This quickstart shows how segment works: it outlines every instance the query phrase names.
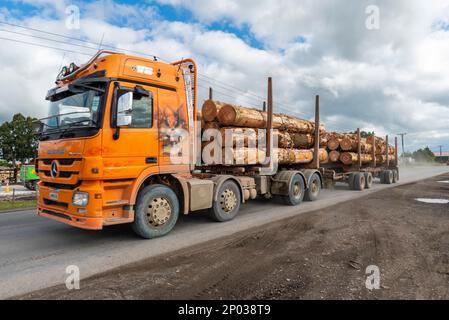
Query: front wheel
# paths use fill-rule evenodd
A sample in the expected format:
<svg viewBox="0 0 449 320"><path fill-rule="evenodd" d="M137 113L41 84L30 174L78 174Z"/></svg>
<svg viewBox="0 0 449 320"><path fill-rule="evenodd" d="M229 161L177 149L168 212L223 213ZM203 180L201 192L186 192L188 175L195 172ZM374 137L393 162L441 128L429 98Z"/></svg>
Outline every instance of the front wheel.
<svg viewBox="0 0 449 320"><path fill-rule="evenodd" d="M171 231L177 222L179 215L179 201L177 196L174 191L165 185L157 184L145 187L139 194L137 200L135 214L135 218L132 226L134 231L140 236L147 239L155 238L165 235Z"/></svg>

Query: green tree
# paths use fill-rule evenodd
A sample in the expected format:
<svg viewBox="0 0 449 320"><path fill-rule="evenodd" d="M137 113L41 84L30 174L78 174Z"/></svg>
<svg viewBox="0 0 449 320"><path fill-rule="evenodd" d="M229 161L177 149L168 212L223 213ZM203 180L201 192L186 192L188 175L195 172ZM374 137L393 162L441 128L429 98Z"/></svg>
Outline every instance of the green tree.
<svg viewBox="0 0 449 320"><path fill-rule="evenodd" d="M23 162L27 159L35 157L35 154L37 146L37 138L33 135L32 122L36 119L29 117L25 117L20 113L18 113L13 116L12 121L3 123L0 127L0 147L3 159L14 163L18 160Z"/></svg>
<svg viewBox="0 0 449 320"><path fill-rule="evenodd" d="M419 162L433 162L435 161L435 157L433 153L428 146L427 148L416 150L418 151L413 152L413 156L412 154L413 159L414 159Z"/></svg>

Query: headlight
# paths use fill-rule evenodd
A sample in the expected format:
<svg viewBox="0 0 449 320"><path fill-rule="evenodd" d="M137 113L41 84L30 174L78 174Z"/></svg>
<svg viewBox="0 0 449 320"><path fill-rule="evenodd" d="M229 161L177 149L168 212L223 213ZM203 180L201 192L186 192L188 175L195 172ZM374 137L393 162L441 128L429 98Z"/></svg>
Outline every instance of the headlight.
<svg viewBox="0 0 449 320"><path fill-rule="evenodd" d="M88 193L84 192L75 192L73 195L72 204L76 206L86 206L88 203Z"/></svg>

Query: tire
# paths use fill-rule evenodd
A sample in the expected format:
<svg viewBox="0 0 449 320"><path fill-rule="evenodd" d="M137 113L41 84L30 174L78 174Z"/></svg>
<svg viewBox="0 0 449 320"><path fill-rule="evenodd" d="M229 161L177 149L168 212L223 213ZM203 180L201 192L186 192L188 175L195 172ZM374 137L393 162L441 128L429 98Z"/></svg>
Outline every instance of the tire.
<svg viewBox="0 0 449 320"><path fill-rule="evenodd" d="M372 187L373 181L373 177L371 172L366 172L364 173L365 177L365 188L368 189Z"/></svg>
<svg viewBox="0 0 449 320"><path fill-rule="evenodd" d="M166 235L168 233L174 228L179 216L179 201L177 196L174 191L165 185L157 184L145 187L139 194L136 203L135 217L132 226L135 233L146 239L150 239Z"/></svg>
<svg viewBox="0 0 449 320"><path fill-rule="evenodd" d="M364 173L360 172L358 173L356 173L354 177L354 190L361 191L363 191L365 188L365 184L366 182Z"/></svg>
<svg viewBox="0 0 449 320"><path fill-rule="evenodd" d="M284 196L282 196L283 202L288 205L294 206L298 205L303 201L305 193L305 184L302 176L296 173L293 177L289 187L288 195Z"/></svg>
<svg viewBox="0 0 449 320"><path fill-rule="evenodd" d="M241 200L241 196L240 189L236 183L231 180L226 180L220 187L218 194L217 201L214 202L212 208L209 210L210 216L213 220L219 222L223 222L231 220L238 214L240 208Z"/></svg>
<svg viewBox="0 0 449 320"><path fill-rule="evenodd" d="M383 173L383 178L384 184L392 184L393 182L393 171L391 170L385 170Z"/></svg>
<svg viewBox="0 0 449 320"><path fill-rule="evenodd" d="M397 170L392 170L393 174L392 184L393 183L397 183L399 179L398 172Z"/></svg>
<svg viewBox="0 0 449 320"><path fill-rule="evenodd" d="M309 201L314 201L318 199L321 189L321 180L318 174L314 173L311 177L310 181L309 182L309 186L305 193L304 198L304 200Z"/></svg>
<svg viewBox="0 0 449 320"><path fill-rule="evenodd" d="M348 178L348 182L349 188L350 190L354 190L354 181L356 174L357 173L352 172L354 173L350 173Z"/></svg>

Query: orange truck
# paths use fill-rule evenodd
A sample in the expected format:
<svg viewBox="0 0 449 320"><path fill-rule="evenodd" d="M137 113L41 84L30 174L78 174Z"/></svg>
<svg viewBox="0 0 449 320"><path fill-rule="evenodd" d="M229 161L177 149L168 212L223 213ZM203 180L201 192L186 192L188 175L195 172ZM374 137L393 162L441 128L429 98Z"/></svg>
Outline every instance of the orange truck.
<svg viewBox="0 0 449 320"><path fill-rule="evenodd" d="M306 166L275 167L271 164L245 171L218 165L214 170L197 165L197 134L198 130L196 85L197 81L197 68L194 61L190 59L169 63L101 50L85 64L79 67L74 64L63 68L57 78L56 87L49 90L46 98L50 103L49 116L37 122L34 128L40 139L36 167L40 180L38 184L38 215L84 229L98 230L110 225L129 223L137 234L145 238L152 238L164 235L172 230L181 214L208 210L212 218L218 221L228 221L235 217L243 203L258 196L282 198L286 204L297 205L305 199L314 200L318 198L325 177L347 180L347 173L338 175L319 167L318 160ZM266 156L270 158L271 150L272 96L269 82ZM175 156L181 140L184 152L180 160ZM319 112L316 112L315 128L319 128ZM316 142L314 151L316 160L320 146ZM315 130L315 141L319 141L319 130Z"/></svg>

